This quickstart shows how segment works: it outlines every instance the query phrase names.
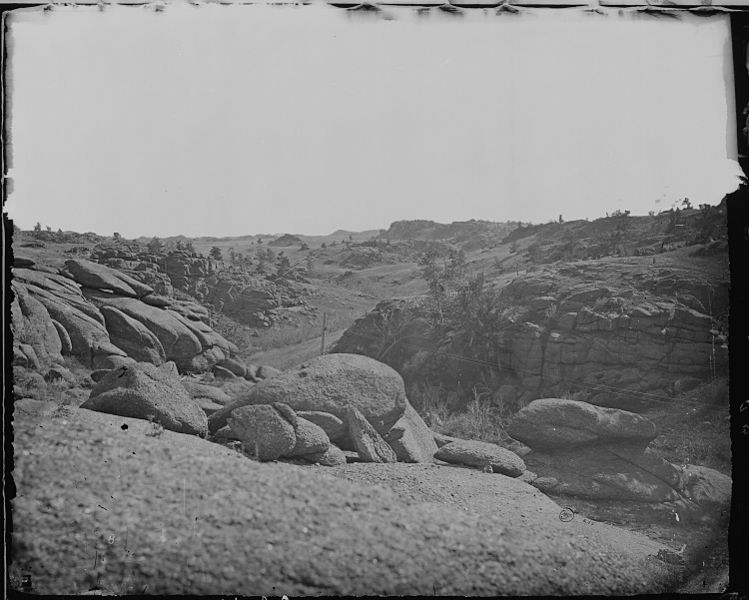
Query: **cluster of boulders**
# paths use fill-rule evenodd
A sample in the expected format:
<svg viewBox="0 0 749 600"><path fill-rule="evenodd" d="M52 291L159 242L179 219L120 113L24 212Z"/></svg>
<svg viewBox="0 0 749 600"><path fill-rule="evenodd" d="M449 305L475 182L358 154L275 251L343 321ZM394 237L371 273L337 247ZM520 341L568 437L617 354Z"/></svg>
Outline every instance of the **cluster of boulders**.
<svg viewBox="0 0 749 600"><path fill-rule="evenodd" d="M218 310L236 319L243 324L254 326L268 326L281 317L280 309L287 307L305 307L304 287L291 278L271 279L238 266L228 266L219 261L184 250L148 250L136 243L121 241L117 243L101 244L95 247L90 258L150 286L157 294L170 297L177 291L187 293L199 302L213 305Z"/></svg>
<svg viewBox="0 0 749 600"><path fill-rule="evenodd" d="M346 464L346 450L354 460L366 462L431 462L437 460L515 477L522 476L526 470L523 460L513 452L494 444L435 436L406 398L403 380L393 369L372 359L358 355L330 354L313 359L285 372L276 372L254 385L250 384L234 399L218 388L190 378L180 379L175 364L167 363L159 367L146 362L123 366L107 372L95 386L82 408L137 418L149 419L171 430L210 438L221 443L238 443L244 452L259 460L296 459L328 466Z"/></svg>
<svg viewBox="0 0 749 600"><path fill-rule="evenodd" d="M148 362L158 366L172 360L181 372L204 372L216 367L237 371L235 356L238 348L208 326L208 310L194 302L174 300L155 293L153 288L122 272L84 259L69 259L61 270L38 267L29 260L22 261L23 267L14 268L12 286L15 297L12 303L14 343L14 364L27 367L46 375L52 365L62 365L64 356L74 356L93 369L109 369L136 362ZM246 366L242 375L247 376Z"/></svg>
<svg viewBox="0 0 749 600"><path fill-rule="evenodd" d="M649 419L638 414L618 409L601 407L580 401L553 398L535 400L516 414L508 427L508 434L533 449L523 459L537 476L532 485L545 492L591 499L671 504L692 512L702 512L707 507L719 506L725 511L730 501L731 479L707 467L688 465L680 467L660 458L648 445L657 435L656 425Z"/></svg>

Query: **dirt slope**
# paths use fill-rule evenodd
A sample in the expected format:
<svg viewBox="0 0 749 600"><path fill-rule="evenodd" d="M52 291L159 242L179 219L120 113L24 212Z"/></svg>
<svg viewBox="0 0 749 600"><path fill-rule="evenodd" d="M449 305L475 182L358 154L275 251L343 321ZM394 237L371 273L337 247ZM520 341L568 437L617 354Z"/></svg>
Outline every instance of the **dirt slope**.
<svg viewBox="0 0 749 600"><path fill-rule="evenodd" d="M421 492L406 495L390 489L341 480L320 467L256 463L226 448L195 437L157 430L148 422L23 400L16 407L14 533L12 581L31 573L36 593L81 593L98 583L104 592L128 593L342 595L385 594L454 595L636 593L661 591L673 575L666 564L651 556L660 546L613 528L559 521L556 505L531 488L495 474L479 480L477 474L447 467L418 467ZM411 467L402 466L388 480L413 482ZM455 492L467 505L446 500L450 490ZM375 467L368 482L378 479ZM338 473L355 473L359 466Z"/></svg>

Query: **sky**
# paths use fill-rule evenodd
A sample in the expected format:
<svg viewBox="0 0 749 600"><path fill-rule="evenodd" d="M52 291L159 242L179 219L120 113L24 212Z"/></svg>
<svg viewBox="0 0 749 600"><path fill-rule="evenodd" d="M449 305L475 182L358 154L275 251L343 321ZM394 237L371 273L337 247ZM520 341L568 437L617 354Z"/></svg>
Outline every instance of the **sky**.
<svg viewBox="0 0 749 600"><path fill-rule="evenodd" d="M11 19L11 137L13 190L4 208L23 230L38 222L51 228L126 236L222 236L290 232L321 236L339 229L358 231L383 228L400 219L528 221L601 217L618 209L638 214L667 209L680 198L715 204L738 183L729 16L659 19L614 11L602 16L566 10L538 9L515 16L473 9L460 18L435 11L420 17L413 8L386 7L387 20L322 4L303 6L176 4L159 12L144 6L72 7L20 11Z"/></svg>

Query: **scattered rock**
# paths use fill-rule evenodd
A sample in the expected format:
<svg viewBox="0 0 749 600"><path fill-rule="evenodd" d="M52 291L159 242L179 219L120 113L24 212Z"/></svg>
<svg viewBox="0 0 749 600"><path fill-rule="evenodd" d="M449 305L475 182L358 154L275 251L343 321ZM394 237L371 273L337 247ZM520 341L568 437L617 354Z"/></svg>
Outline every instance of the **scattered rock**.
<svg viewBox="0 0 749 600"><path fill-rule="evenodd" d="M207 432L207 417L195 401L191 398L169 367L157 367L149 363L138 363L112 370L101 379L92 390L89 398L80 407L101 412L149 420L159 423L166 429L178 432L205 436Z"/></svg>
<svg viewBox="0 0 749 600"><path fill-rule="evenodd" d="M397 457L394 451L380 435L364 416L358 408L349 405L345 412L345 421L347 424L349 436L353 442L359 456L363 460L367 462L397 462Z"/></svg>
<svg viewBox="0 0 749 600"><path fill-rule="evenodd" d="M258 379L270 379L282 373L282 371L273 367L266 365L260 365L257 369L253 375Z"/></svg>
<svg viewBox="0 0 749 600"><path fill-rule="evenodd" d="M346 425L341 419L330 413L319 411L296 411L297 416L307 420L322 428L332 443L336 443L336 440L347 438L348 434Z"/></svg>
<svg viewBox="0 0 749 600"><path fill-rule="evenodd" d="M522 459L510 451L494 444L475 441L455 441L440 447L433 457L450 463L482 468L490 464L493 473L498 473L513 477L519 477L527 469Z"/></svg>
<svg viewBox="0 0 749 600"><path fill-rule="evenodd" d="M190 378L181 379L181 383L193 399L206 399L213 403L223 406L231 402L230 397L220 388L202 383Z"/></svg>
<svg viewBox="0 0 749 600"><path fill-rule="evenodd" d="M297 415L296 438L296 445L289 456L296 457L303 457L309 454L320 454L325 452L330 445L330 441L327 435L323 429L317 425Z"/></svg>
<svg viewBox="0 0 749 600"><path fill-rule="evenodd" d="M100 381L112 370L110 369L96 369L91 372L89 376L93 381L98 383Z"/></svg>
<svg viewBox="0 0 749 600"><path fill-rule="evenodd" d="M412 463L427 462L432 462L434 455L438 448L432 433L416 410L408 403L403 415L385 435L384 439L394 451L399 461Z"/></svg>
<svg viewBox="0 0 749 600"><path fill-rule="evenodd" d="M274 460L290 454L296 445L296 434L293 426L276 406L267 405L247 405L234 410L228 420L231 430L244 445L247 452L259 460L264 461Z"/></svg>
<svg viewBox="0 0 749 600"><path fill-rule="evenodd" d="M247 373L247 368L239 361L235 359L231 358L226 358L217 365L218 366L229 371L238 377L245 377Z"/></svg>
<svg viewBox="0 0 749 600"><path fill-rule="evenodd" d="M224 379L233 379L237 376L234 373L227 369L218 365L214 365L212 369L213 372L216 377Z"/></svg>
<svg viewBox="0 0 749 600"><path fill-rule="evenodd" d="M332 444L323 452L314 454L309 454L302 457L305 460L314 464L319 464L323 466L336 466L345 465L347 462L346 455L343 450Z"/></svg>

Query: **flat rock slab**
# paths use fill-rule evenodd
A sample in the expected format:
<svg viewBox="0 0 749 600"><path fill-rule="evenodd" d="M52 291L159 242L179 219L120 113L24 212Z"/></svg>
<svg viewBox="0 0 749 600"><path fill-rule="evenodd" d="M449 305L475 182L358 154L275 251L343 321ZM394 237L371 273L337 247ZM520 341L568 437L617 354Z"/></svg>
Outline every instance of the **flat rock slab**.
<svg viewBox="0 0 749 600"><path fill-rule="evenodd" d="M579 521L561 523L551 500L531 511L524 504L534 492L492 487L497 514L468 511L439 501L439 494L457 487L444 479L432 502L406 501L394 490L332 477L328 469L256 462L218 444L168 431L152 436L149 422L74 409L64 420L21 414L15 425L14 560L11 577L33 572L34 591L41 594L79 594L98 582L104 593L140 594L147 584L148 593L206 595L412 595L508 595L630 594L663 592L676 567L653 558L661 546L613 527L585 526ZM423 470L447 471L426 465L363 465L359 468L395 469L392 478L418 480ZM94 572L92 551L98 547L107 557ZM473 472L488 483L512 483L509 479Z"/></svg>
<svg viewBox="0 0 749 600"><path fill-rule="evenodd" d="M526 470L523 460L514 453L495 444L484 442L463 440L451 442L439 448L433 457L450 463L480 468L491 466L493 472L513 477L518 477Z"/></svg>
<svg viewBox="0 0 749 600"><path fill-rule="evenodd" d="M641 441L643 446L656 437L657 433L656 425L646 417L630 412L614 408L606 408L580 401L552 398L546 398L533 401L517 413L507 428L509 435L535 449L544 449L568 447L595 442L636 440Z"/></svg>
<svg viewBox="0 0 749 600"><path fill-rule="evenodd" d="M141 297L153 292L153 288L117 270L83 259L70 259L65 262L66 268L76 282L85 287L111 291L118 295L133 297Z"/></svg>

